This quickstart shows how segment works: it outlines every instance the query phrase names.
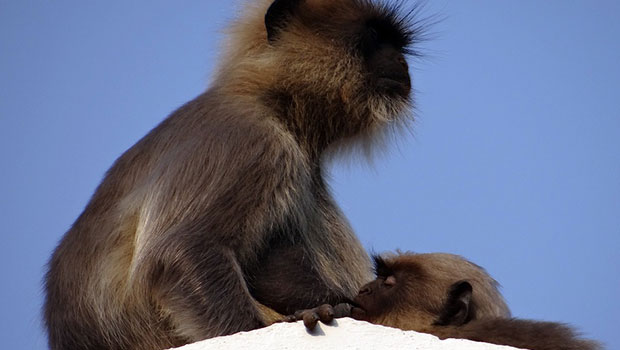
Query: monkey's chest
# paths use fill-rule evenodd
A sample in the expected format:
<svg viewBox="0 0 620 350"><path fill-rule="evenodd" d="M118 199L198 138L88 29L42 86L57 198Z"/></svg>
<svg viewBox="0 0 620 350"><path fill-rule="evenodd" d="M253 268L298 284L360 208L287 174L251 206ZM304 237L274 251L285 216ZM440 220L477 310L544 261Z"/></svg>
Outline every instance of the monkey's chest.
<svg viewBox="0 0 620 350"><path fill-rule="evenodd" d="M334 304L342 301L342 296L338 295L325 283L318 269L314 267L311 256L306 253L301 246L285 245L270 248L264 256L260 258L259 263L247 276L249 290L256 300L284 315L291 314L298 310L315 307L324 303Z"/></svg>

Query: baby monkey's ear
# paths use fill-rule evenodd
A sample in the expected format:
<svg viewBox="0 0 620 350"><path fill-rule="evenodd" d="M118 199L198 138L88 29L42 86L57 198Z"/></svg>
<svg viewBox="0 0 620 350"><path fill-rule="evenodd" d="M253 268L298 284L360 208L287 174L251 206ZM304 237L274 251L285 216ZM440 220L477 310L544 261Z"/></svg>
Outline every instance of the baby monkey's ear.
<svg viewBox="0 0 620 350"><path fill-rule="evenodd" d="M265 15L265 24L267 32L267 38L270 43L276 40L277 36L281 29L285 27L288 21L302 1L303 0L275 0L268 9Z"/></svg>
<svg viewBox="0 0 620 350"><path fill-rule="evenodd" d="M459 281L452 285L445 302L442 311L434 324L442 326L452 325L453 326L459 326L465 324L470 318L470 303L473 289L470 283L466 281Z"/></svg>

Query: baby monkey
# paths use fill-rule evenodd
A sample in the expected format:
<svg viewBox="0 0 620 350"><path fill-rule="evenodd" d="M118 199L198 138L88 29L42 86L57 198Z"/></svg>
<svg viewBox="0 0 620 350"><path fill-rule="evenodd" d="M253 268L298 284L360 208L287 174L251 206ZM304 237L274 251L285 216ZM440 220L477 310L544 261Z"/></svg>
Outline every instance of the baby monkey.
<svg viewBox="0 0 620 350"><path fill-rule="evenodd" d="M326 305L310 310L299 312L289 319L303 319L307 328L313 328L318 320L328 322L335 317L347 316L381 325L432 334L442 339L459 338L534 350L593 350L602 348L594 341L579 338L569 326L559 323L524 320L512 318L504 300L497 288L498 284L485 270L459 256L441 253L423 254L405 253L373 257L377 279L362 287L350 306L341 303L333 308Z"/></svg>

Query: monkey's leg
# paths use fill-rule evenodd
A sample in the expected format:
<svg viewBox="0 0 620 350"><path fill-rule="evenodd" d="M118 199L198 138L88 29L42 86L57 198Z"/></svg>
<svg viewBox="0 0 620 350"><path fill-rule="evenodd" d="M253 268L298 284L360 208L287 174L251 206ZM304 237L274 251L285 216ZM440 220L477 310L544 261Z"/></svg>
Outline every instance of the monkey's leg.
<svg viewBox="0 0 620 350"><path fill-rule="evenodd" d="M178 252L161 262L155 288L161 306L170 317L178 333L192 341L196 341L216 336L255 329L270 324L277 313L255 301L249 293L240 267L232 250L224 247L210 247L200 246Z"/></svg>
<svg viewBox="0 0 620 350"><path fill-rule="evenodd" d="M281 314L265 305L257 301L256 302L256 303L261 313L266 324L266 325L270 325L277 322L283 321L285 317Z"/></svg>

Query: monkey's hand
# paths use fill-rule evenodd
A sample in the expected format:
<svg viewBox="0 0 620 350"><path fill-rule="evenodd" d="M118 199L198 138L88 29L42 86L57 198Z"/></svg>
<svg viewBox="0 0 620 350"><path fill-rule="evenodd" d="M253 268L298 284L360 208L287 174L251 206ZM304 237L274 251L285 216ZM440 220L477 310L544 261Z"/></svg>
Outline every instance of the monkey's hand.
<svg viewBox="0 0 620 350"><path fill-rule="evenodd" d="M303 320L305 327L310 331L314 330L318 321L328 324L332 322L334 318L350 317L352 305L346 303L342 303L335 306L324 304L318 307L310 309L300 310L291 315L286 316L282 321L285 322L295 322L301 320Z"/></svg>

